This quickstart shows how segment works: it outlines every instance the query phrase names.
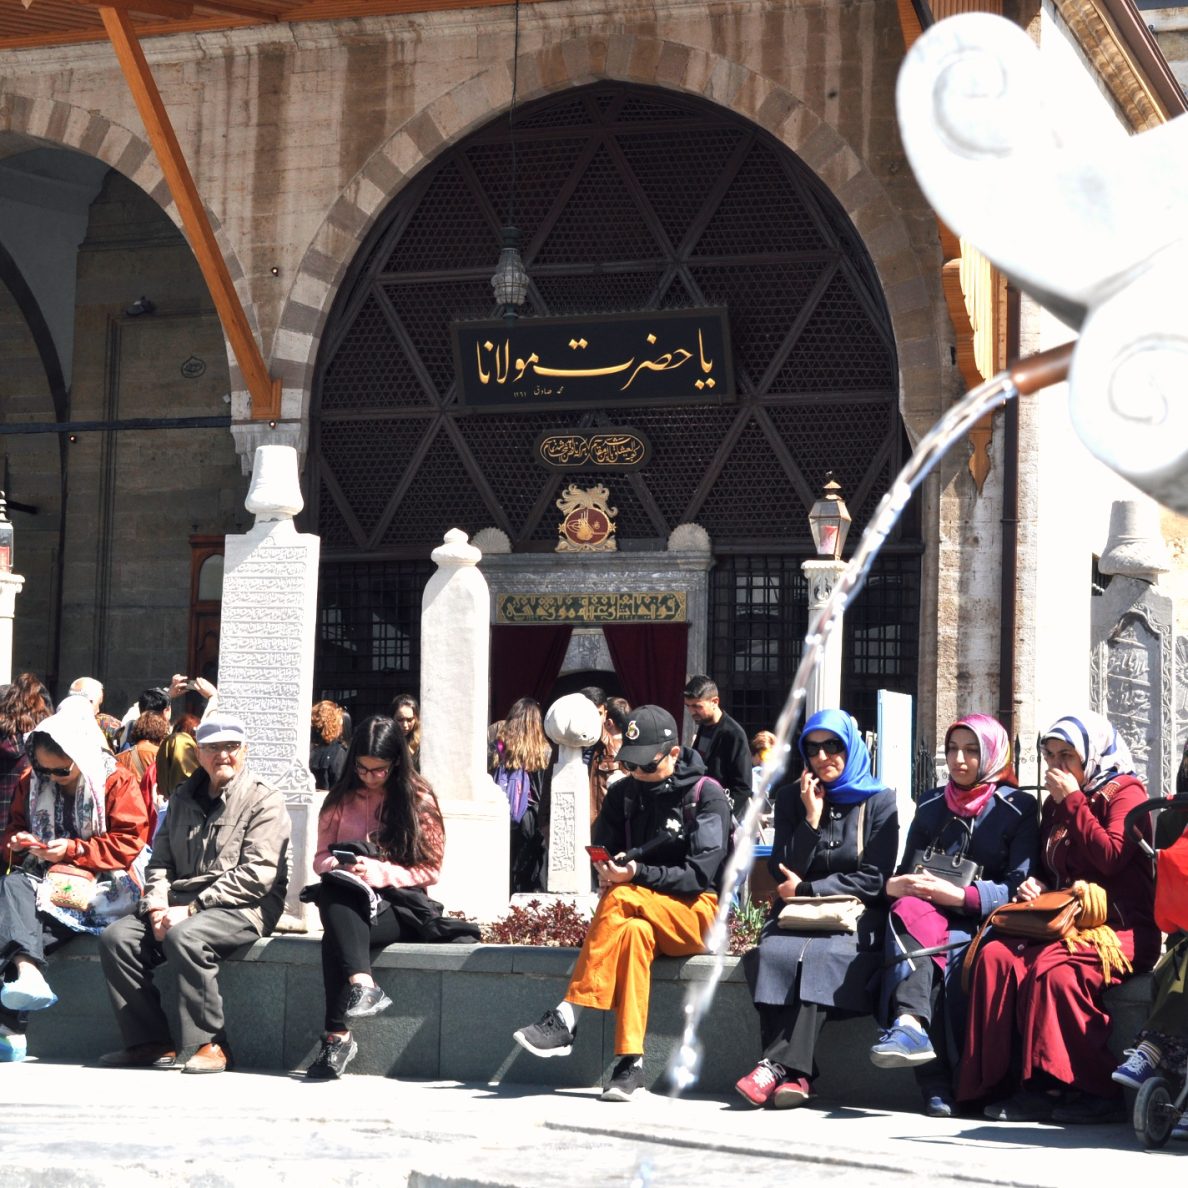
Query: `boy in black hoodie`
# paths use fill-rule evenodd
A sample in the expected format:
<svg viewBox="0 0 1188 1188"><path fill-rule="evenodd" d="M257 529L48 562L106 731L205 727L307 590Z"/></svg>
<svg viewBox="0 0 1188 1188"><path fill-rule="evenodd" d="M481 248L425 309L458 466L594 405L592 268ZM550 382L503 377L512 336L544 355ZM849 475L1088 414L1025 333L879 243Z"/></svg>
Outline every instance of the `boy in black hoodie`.
<svg viewBox="0 0 1188 1188"><path fill-rule="evenodd" d="M692 749L680 747L675 719L659 706L645 704L630 713L618 759L629 775L611 785L591 832L594 844L604 846L614 859L595 863L601 896L563 1001L535 1023L514 1032L515 1041L538 1057L569 1055L581 1010L585 1006L616 1010L616 1066L601 1100L628 1101L643 1082L643 1047L649 1003L651 962L657 950L668 957L700 954L717 909L718 882L727 854L732 825L730 799L720 785L706 776L704 763Z"/></svg>

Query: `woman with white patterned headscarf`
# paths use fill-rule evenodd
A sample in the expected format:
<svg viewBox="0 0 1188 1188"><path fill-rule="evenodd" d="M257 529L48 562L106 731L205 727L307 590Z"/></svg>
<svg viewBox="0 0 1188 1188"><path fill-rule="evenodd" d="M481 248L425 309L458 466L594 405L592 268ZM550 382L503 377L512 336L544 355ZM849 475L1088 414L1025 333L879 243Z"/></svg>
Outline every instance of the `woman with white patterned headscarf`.
<svg viewBox="0 0 1188 1188"><path fill-rule="evenodd" d="M1101 1002L1107 986L1135 972L1150 970L1158 956L1162 937L1153 916L1154 884L1152 865L1125 824L1129 811L1147 800L1147 791L1135 774L1129 749L1107 718L1086 710L1060 717L1042 736L1046 769L1040 831L1042 878L1030 877L1021 884L1016 898L1026 901L1049 889L1072 889L1083 904L1075 931L1068 939L1049 942L1002 935L983 944L973 968L967 1029L958 1086L959 1100L989 1100L984 1113L993 1120L1088 1123L1123 1120L1125 1113L1109 1047L1110 1022Z"/></svg>
<svg viewBox="0 0 1188 1188"><path fill-rule="evenodd" d="M0 852L8 872L0 882L0 1061L22 1060L26 1053L24 1030L26 1012L51 1007L57 999L44 977L46 955L80 932L99 933L111 920L135 907L140 871L147 855L148 815L146 801L133 774L116 763L92 717L64 704L60 711L41 722L25 743L33 767L25 773L14 797L8 825L0 841Z"/></svg>

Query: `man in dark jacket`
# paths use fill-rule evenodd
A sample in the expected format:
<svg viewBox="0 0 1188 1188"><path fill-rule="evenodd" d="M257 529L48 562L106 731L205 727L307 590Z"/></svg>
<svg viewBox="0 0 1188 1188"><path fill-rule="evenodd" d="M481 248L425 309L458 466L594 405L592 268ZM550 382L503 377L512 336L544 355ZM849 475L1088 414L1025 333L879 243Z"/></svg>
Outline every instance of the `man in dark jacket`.
<svg viewBox="0 0 1188 1188"><path fill-rule="evenodd" d="M736 816L742 817L752 790L752 764L748 739L742 727L721 708L718 686L709 676L695 675L688 680L683 693L686 709L697 727L692 746L701 757L709 774L728 791Z"/></svg>
<svg viewBox="0 0 1188 1188"><path fill-rule="evenodd" d="M616 1010L616 1067L601 1100L626 1102L643 1083L643 1055L650 991L650 967L656 951L668 956L688 956L701 952L718 907L717 887L731 835L731 805L722 787L706 775L703 763L693 750L681 747L675 719L660 706L646 705L630 712L618 757L629 776L612 784L592 829L593 844L605 847L612 859L595 862L601 896L563 1001L537 1022L514 1033L515 1041L538 1057L568 1055L572 1049L580 1010L585 1006Z"/></svg>

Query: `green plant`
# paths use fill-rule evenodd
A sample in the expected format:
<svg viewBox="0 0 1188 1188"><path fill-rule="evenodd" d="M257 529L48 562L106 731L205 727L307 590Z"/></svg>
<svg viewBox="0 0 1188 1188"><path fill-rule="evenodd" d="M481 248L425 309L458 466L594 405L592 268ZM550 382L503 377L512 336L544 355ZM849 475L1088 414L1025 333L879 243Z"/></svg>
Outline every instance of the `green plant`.
<svg viewBox="0 0 1188 1188"><path fill-rule="evenodd" d="M732 908L728 918L729 942L728 952L732 955L742 955L756 944L761 930L766 920L768 912L767 904L753 900L748 897Z"/></svg>
<svg viewBox="0 0 1188 1188"><path fill-rule="evenodd" d="M564 947L581 947L590 923L571 902L558 899L545 904L536 898L523 905L513 905L505 916L483 927L482 940L486 943Z"/></svg>

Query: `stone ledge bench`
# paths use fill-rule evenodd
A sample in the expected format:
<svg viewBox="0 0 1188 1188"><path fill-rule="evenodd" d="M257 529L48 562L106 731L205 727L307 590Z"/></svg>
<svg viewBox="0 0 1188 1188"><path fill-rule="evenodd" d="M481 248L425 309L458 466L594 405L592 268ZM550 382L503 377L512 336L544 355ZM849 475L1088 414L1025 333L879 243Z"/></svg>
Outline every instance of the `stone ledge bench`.
<svg viewBox="0 0 1188 1188"><path fill-rule="evenodd" d="M578 950L521 946L398 944L375 954L374 973L395 1004L385 1014L355 1025L360 1049L349 1073L464 1082L502 1081L585 1088L602 1083L613 1062L613 1014L586 1011L572 1056L544 1061L519 1049L511 1033L561 1000ZM231 1042L239 1068L269 1070L302 1068L313 1057L321 1031L323 1006L319 936L277 935L243 947L224 962L220 974ZM43 1059L86 1062L121 1045L102 975L95 938L79 937L50 959L49 978L60 1000L54 1008L30 1016L29 1052ZM822 1039L819 1092L841 1103L877 1108L914 1109L919 1097L910 1071L875 1069L867 1054L876 1029L869 1017L829 1024ZM734 1081L752 1067L759 1049L757 1020L738 958L729 958L701 1036L704 1052L699 1092L730 1095ZM654 964L646 1068L649 1084L660 1077L681 1036L684 996L690 984L710 977L711 958L658 958ZM1120 1053L1144 1021L1150 999L1150 976L1141 976L1108 991L1107 1003L1115 1021L1112 1047ZM169 1007L173 980L164 969L157 974Z"/></svg>

